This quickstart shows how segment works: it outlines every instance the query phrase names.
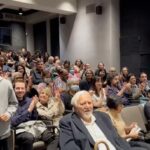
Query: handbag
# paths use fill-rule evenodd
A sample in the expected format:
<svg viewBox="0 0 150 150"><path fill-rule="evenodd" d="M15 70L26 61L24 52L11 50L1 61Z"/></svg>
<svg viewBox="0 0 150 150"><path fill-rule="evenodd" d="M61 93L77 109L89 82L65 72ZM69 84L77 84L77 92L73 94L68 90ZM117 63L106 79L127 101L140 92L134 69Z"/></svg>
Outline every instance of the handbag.
<svg viewBox="0 0 150 150"><path fill-rule="evenodd" d="M94 146L94 150L99 150L98 144L99 145L100 144L104 144L107 150L110 150L108 144L104 141L99 141L97 142L96 142Z"/></svg>

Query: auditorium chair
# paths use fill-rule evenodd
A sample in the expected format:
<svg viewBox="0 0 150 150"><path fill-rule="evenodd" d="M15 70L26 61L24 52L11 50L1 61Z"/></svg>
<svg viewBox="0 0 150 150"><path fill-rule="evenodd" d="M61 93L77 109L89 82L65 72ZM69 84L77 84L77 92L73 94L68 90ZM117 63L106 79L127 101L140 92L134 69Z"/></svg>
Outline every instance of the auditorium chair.
<svg viewBox="0 0 150 150"><path fill-rule="evenodd" d="M139 105L130 106L124 107L121 113L121 115L123 118L123 119L127 125L129 125L133 122L137 122L139 127L146 132L147 130L146 125L147 127L148 122L146 118L145 117L143 109L144 109L143 105L139 104Z"/></svg>
<svg viewBox="0 0 150 150"><path fill-rule="evenodd" d="M54 136L54 142L53 140L51 144L59 145L58 144L59 131L58 127L55 126L51 124L51 121L45 121L44 119L45 124L46 123L48 130L50 130ZM11 135L8 139L9 145L9 150L18 150L17 144L16 146L15 143L15 129L12 129L11 131ZM35 141L33 144L33 150L46 150L46 145L43 141L39 140L41 141ZM56 149L58 150L60 148ZM56 133L57 130L57 135Z"/></svg>

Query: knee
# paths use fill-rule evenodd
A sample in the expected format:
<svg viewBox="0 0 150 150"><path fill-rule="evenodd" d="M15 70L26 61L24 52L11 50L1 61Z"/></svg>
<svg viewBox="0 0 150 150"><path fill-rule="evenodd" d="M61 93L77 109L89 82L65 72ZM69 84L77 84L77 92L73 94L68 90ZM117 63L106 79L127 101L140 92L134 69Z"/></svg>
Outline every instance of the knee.
<svg viewBox="0 0 150 150"><path fill-rule="evenodd" d="M31 133L25 132L23 133L21 133L21 134L17 136L16 140L18 141L16 141L19 145L21 143L32 144L34 141L34 137Z"/></svg>
<svg viewBox="0 0 150 150"><path fill-rule="evenodd" d="M34 136L30 133L26 135L25 140L27 143L33 143L34 141Z"/></svg>

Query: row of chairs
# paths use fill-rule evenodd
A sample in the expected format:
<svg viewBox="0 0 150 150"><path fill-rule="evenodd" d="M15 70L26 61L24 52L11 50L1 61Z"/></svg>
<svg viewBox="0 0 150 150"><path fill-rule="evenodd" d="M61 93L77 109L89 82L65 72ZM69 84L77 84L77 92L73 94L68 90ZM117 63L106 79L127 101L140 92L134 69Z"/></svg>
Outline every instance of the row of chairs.
<svg viewBox="0 0 150 150"><path fill-rule="evenodd" d="M51 121L45 121L44 119L45 124L46 122L47 128L52 134L53 135L55 136L53 137L54 139L51 144L53 144L52 146L52 148L54 144L54 147L57 147L58 143L59 130L58 127L57 127L53 125L52 125ZM17 145L15 143L15 129L12 129L11 131L11 135L8 140L9 146L9 150L17 150ZM33 149L36 150L46 150L46 144L42 141L35 141L33 144Z"/></svg>
<svg viewBox="0 0 150 150"><path fill-rule="evenodd" d="M148 130L147 125L148 127L148 122L146 118L145 117L144 113L144 109L143 105L139 104L138 105L130 106L124 108L121 113L122 116L127 125L131 124L133 122L137 122L139 126L143 131L147 132ZM46 148L46 146L44 142L42 141L36 141L33 145L34 150L45 150ZM12 130L11 133L11 135L9 139L10 147L9 145L10 149L11 150L15 150L15 130ZM56 128L58 131L58 127L57 129L56 127L51 125L52 124L47 125L48 129L53 133L55 133ZM51 143L54 144L58 144L57 142ZM58 138L57 136L56 138Z"/></svg>
<svg viewBox="0 0 150 150"><path fill-rule="evenodd" d="M121 113L122 116L126 124L129 125L133 122L137 122L139 127L144 131L147 132L148 130L148 121L145 116L144 111L144 106L141 104L137 104L139 105L130 106L123 108L122 112Z"/></svg>

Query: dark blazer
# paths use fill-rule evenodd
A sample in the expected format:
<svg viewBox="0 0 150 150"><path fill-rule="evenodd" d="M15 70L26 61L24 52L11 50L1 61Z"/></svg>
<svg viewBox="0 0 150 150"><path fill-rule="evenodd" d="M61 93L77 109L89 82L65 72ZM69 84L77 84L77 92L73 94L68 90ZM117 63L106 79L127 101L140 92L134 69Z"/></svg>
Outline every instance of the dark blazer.
<svg viewBox="0 0 150 150"><path fill-rule="evenodd" d="M77 114L73 113L72 113L65 116L61 119L60 124L60 140L59 142L60 146L60 150L93 150L94 145L95 143L93 139ZM93 114L96 118L96 122L97 124L103 132L109 141L115 146L116 150L128 150L132 149L128 143L122 138L118 135L116 130L113 126L109 117L106 113L98 112L94 112Z"/></svg>

